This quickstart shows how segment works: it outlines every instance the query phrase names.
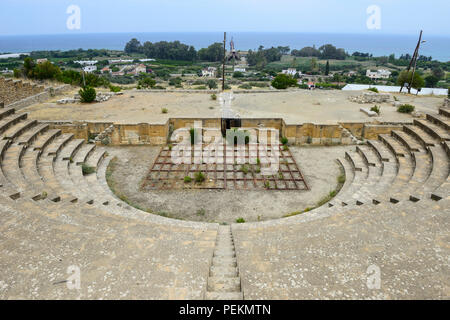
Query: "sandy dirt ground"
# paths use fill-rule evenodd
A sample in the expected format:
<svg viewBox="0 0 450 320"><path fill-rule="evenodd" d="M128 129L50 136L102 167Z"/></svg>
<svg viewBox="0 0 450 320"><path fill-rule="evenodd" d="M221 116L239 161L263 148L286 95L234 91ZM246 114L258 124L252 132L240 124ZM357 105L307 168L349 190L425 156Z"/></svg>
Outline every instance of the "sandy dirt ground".
<svg viewBox="0 0 450 320"><path fill-rule="evenodd" d="M352 146L318 147L290 147L291 151L305 177L311 189L310 191L287 191L265 190L250 191L234 190L147 190L143 191L140 187L160 149L159 147L138 146L134 147L108 147L108 153L118 158L114 161L112 177L113 189L117 195L146 210L172 217L186 220L216 222L221 223L231 223L242 217L247 221L260 221L278 218L296 211L302 211L308 207L313 207L324 197L337 188L337 177L342 173L335 159L344 155L345 151L356 148Z"/></svg>
<svg viewBox="0 0 450 320"><path fill-rule="evenodd" d="M171 117L197 117L201 118L222 117L221 107L218 100L212 100L210 94L202 93L178 93L140 92L132 90L126 92L121 96L115 96L106 102L91 104L75 104L59 105L55 102L64 96L54 97L51 101L31 106L24 110L29 113L31 118L41 120L69 120L104 121L128 124L139 123L164 123ZM349 101L347 97L361 94L361 91L315 90L296 90L283 92L263 93L233 94L232 109L243 118L283 118L287 124L315 123L320 124L334 123L341 121L411 121L411 115L399 114L391 104L381 104L381 116L376 118L370 118L360 111L360 107L370 108L372 104L364 105ZM443 97L420 97L396 94L401 103L410 103L416 106L418 111L429 112L436 112L443 102ZM168 114L162 114L162 108L167 108ZM65 97L73 96L74 91L65 95Z"/></svg>

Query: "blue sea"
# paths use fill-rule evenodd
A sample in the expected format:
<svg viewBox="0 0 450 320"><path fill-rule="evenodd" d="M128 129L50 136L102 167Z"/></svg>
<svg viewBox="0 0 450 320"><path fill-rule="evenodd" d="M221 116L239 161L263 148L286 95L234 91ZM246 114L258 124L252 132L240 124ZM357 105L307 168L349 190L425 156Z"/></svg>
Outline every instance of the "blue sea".
<svg viewBox="0 0 450 320"><path fill-rule="evenodd" d="M215 42L223 42L223 33L217 32L203 32L191 33L157 32L153 33L131 33L77 34L40 35L0 36L0 52L16 53L43 50L100 49L107 49L122 50L127 42L132 38L136 38L142 42L147 41L155 42L160 41L171 41L178 40L184 43L192 45L197 49L205 47ZM412 54L419 36L404 35L356 34L297 33L286 33L230 32L228 36L228 43L232 36L237 49L241 50L256 49L261 45L265 47L278 46L288 46L292 49L300 49L306 46L319 46L329 43L344 49L351 54L356 51L372 53L375 57L394 53L397 57L406 53ZM431 56L438 61L450 61L450 37L429 36L425 34L423 38L427 41L421 46L420 55Z"/></svg>

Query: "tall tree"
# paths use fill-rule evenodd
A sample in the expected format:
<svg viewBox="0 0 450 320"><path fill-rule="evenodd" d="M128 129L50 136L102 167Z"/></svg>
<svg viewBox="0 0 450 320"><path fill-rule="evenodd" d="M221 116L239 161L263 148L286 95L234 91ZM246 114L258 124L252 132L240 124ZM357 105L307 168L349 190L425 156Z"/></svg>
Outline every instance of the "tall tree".
<svg viewBox="0 0 450 320"><path fill-rule="evenodd" d="M138 53L142 51L142 47L140 42L135 38L133 38L126 44L124 52L131 54L132 53Z"/></svg>
<svg viewBox="0 0 450 320"><path fill-rule="evenodd" d="M330 68L329 61L328 59L327 61L325 71L325 75L329 75Z"/></svg>
<svg viewBox="0 0 450 320"><path fill-rule="evenodd" d="M413 76L413 72L404 70L399 75L397 80L397 84L401 86L405 84L406 83L412 83L411 87L415 89L420 89L424 87L425 83L424 79L416 72L415 74L414 72L414 79Z"/></svg>

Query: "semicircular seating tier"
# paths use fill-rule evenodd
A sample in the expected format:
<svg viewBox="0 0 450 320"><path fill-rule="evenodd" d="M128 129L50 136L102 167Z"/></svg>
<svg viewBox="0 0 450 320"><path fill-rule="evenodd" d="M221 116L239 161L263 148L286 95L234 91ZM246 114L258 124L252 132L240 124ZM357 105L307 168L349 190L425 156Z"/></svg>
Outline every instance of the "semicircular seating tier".
<svg viewBox="0 0 450 320"><path fill-rule="evenodd" d="M341 298L449 298L449 207L450 121L448 110L442 109L439 115L430 115L391 133L379 136L379 140L356 146L337 160L345 173L346 181L337 196L323 206L293 217L256 223L234 224L230 226L176 220L146 213L124 203L111 192L106 181L106 170L111 157L105 148L91 144L28 117L10 108L0 110L0 257L0 298L67 299L81 298L86 299L278 299ZM68 269L76 265L81 271L81 288L71 290L67 288ZM370 290L366 282L370 265L380 269L381 287ZM83 175L82 163L97 169L91 174Z"/></svg>

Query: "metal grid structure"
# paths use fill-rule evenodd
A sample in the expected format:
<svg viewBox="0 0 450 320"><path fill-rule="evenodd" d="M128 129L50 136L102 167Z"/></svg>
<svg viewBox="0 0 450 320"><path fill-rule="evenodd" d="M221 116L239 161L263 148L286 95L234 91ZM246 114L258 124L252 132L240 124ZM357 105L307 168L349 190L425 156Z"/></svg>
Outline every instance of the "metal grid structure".
<svg viewBox="0 0 450 320"><path fill-rule="evenodd" d="M192 151L191 164L174 164L171 158L171 151L168 146L163 147L152 166L142 187L151 190L178 189L218 189L241 190L310 190L296 162L289 149L281 145L274 152L278 151L279 159L279 166L277 174L268 176L262 174L260 169L270 165L270 147L264 148L257 145L245 145L245 157L237 146L231 149L224 147L210 153L203 146L201 151ZM214 164L204 160L197 164L194 163L194 156L201 153L204 159L212 158L218 160ZM198 171L204 174L205 180L201 183L195 183L195 175ZM258 163L249 165L250 151L254 159L258 159ZM187 183L183 180L187 175L193 180ZM239 163L239 159L245 159L245 163Z"/></svg>

